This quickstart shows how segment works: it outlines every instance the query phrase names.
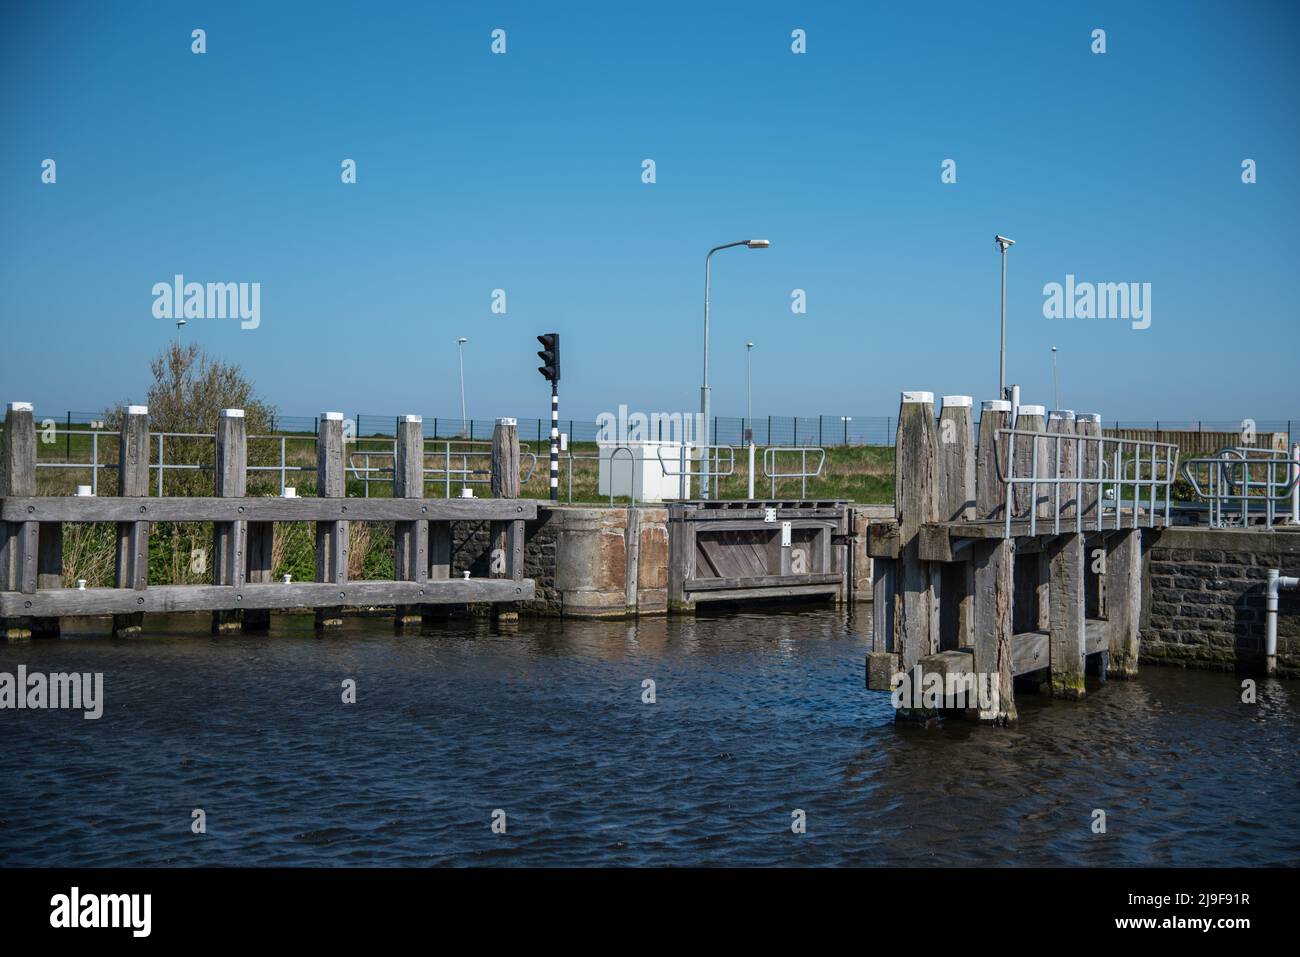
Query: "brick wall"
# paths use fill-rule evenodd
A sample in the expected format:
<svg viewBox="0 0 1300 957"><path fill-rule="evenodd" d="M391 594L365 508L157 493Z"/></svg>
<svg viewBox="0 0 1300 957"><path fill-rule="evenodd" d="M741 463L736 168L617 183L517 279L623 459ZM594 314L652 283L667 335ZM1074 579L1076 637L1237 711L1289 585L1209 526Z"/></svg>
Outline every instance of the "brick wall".
<svg viewBox="0 0 1300 957"><path fill-rule="evenodd" d="M1300 530L1220 530L1173 528L1146 534L1149 551L1141 635L1141 661L1197 667L1257 672L1263 669L1265 622L1265 582L1270 568L1280 568L1283 575L1300 576ZM1278 675L1300 678L1300 590L1280 591L1278 627Z"/></svg>

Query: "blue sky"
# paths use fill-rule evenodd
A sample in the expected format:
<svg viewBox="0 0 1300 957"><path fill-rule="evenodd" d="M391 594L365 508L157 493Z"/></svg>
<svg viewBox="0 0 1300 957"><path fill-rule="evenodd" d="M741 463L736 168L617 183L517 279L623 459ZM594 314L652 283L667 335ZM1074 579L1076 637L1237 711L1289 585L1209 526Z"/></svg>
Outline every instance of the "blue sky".
<svg viewBox="0 0 1300 957"><path fill-rule="evenodd" d="M1009 257L1008 368L1029 401L1051 405L1050 345L1058 345L1064 406L1117 418L1300 418L1297 305L1297 5L1280 3L1000 4L412 4L7 2L0 25L0 325L0 400L34 400L40 410L92 410L145 394L149 359L176 331L152 315L152 285L182 272L189 281L261 282L261 327L247 331L231 320L191 320L183 335L244 368L281 412L457 413L456 335L464 335L470 415L547 415L549 388L536 372L535 333L562 332L564 415L592 416L604 410L690 411L699 401L704 253L713 245L756 235L773 241L768 251L729 250L714 257L711 362L716 414L744 413L745 340L754 340L754 413L892 415L903 388L992 398L996 388L999 279L995 232L1018 240ZM1152 283L1151 324L1043 318L1043 285L1070 274L1080 281ZM492 29L506 29L507 54L490 53ZM43 159L57 160L57 184L41 184ZM807 290L807 314L791 314L793 289ZM340 183L343 159L357 161L357 184ZM807 31L807 54L791 53L792 29ZM1258 183L1241 183L1242 159L1256 160ZM207 30L207 53L191 53L193 28ZM1091 53L1092 29L1106 29L1106 54ZM495 288L506 290L507 315L490 312ZM943 160L957 161L957 183L940 182ZM657 183L641 183L644 158L655 160Z"/></svg>

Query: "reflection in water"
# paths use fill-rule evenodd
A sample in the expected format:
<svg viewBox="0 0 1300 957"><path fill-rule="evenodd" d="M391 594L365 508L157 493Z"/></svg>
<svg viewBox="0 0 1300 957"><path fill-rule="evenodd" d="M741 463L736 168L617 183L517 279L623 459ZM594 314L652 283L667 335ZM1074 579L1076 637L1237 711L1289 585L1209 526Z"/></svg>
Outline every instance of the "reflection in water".
<svg viewBox="0 0 1300 957"><path fill-rule="evenodd" d="M1085 703L1065 704L1021 694L1019 727L990 730L955 721L930 731L893 726L888 696L863 690L868 616L806 610L787 613L614 623L531 621L499 629L484 620L454 622L419 634L396 635L385 619L349 619L340 633L317 639L310 617L278 618L271 637L210 637L199 617L152 621L166 636L123 642L85 637L0 647L0 671L103 671L106 710L98 722L70 712L0 711L0 865L409 865L450 864L795 865L1004 864L1175 865L1292 864L1299 859L1296 752L1300 685L1260 681L1258 706L1241 704L1239 678L1146 667L1138 681L1094 687ZM495 807L507 811L508 834L494 836L488 825ZM193 808L207 811L208 834L189 833ZM790 833L790 811L807 811L807 835ZM341 704L341 682L357 681L357 704ZM1089 830L1095 808L1106 811L1108 834ZM656 681L656 704L640 703L645 678Z"/></svg>

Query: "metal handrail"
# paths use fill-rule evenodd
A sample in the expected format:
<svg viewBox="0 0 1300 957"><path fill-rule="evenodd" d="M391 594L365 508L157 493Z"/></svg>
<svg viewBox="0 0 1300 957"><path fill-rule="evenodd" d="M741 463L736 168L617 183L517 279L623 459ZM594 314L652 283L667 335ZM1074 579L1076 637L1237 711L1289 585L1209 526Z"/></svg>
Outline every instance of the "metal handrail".
<svg viewBox="0 0 1300 957"><path fill-rule="evenodd" d="M687 499L686 484L687 480L693 477L698 478L705 476L720 478L734 476L735 458L735 448L729 445L689 446L684 443L679 446L676 465L678 471L669 471L668 464L663 457L664 445L657 446L656 454L664 476L679 478L679 498ZM696 459L703 465L707 466L711 452L713 460L713 468L690 469L691 459ZM720 466L725 451L728 465L724 471Z"/></svg>
<svg viewBox="0 0 1300 957"><path fill-rule="evenodd" d="M779 478L801 478L801 496L806 497L808 478L815 478L820 476L825 460L825 449L818 447L785 447L769 446L764 449L763 464L764 476L770 479L770 495L776 498L776 483ZM801 453L801 472L785 472L773 471L776 465L776 456L781 453ZM812 472L807 471L807 456L809 452L815 452L819 455L816 470Z"/></svg>
<svg viewBox="0 0 1300 957"><path fill-rule="evenodd" d="M1029 535L1038 535L1038 485L1053 489L1052 534L1061 534L1062 505L1061 487L1074 486L1073 515L1074 532L1084 532L1084 488L1096 487L1095 520L1088 523L1097 531L1105 530L1106 485L1114 490L1113 529L1123 528L1124 486L1133 487L1131 528L1139 528L1142 489L1149 489L1147 513L1148 527L1155 527L1155 516L1162 501L1165 525L1169 523L1171 492L1177 469L1179 450L1177 445L1146 440L1005 428L994 432L994 460L998 479L1005 485L1005 537L1011 537L1015 485L1029 486ZM1030 476L1015 475L1017 443L1021 439L1030 440ZM1054 463L1051 474L1039 475L1040 443L1053 443L1047 457ZM1068 442L1073 451L1074 474L1062 476L1062 451ZM1096 475L1084 475L1084 452L1091 446L1095 453ZM1001 437L1006 437L1005 464L1001 444ZM1144 465L1148 474L1143 478Z"/></svg>
<svg viewBox="0 0 1300 957"><path fill-rule="evenodd" d="M443 445L448 466L453 455L462 456L462 469L446 469L446 497L450 498L451 475L461 475L463 484L487 484L491 479L472 478L477 475L490 475L490 470L469 468L469 456L491 455L491 442L468 442L464 440L426 440L425 456L440 454L426 450L431 441ZM166 461L167 439L203 439L215 441L214 433L152 432L149 439L157 438L157 458L150 461L148 469L157 475L155 486L158 497L163 495L165 475L168 471L212 471L213 463L179 463ZM117 431L56 428L47 431L52 435L91 436L91 462L35 462L37 468L58 469L90 469L92 479L92 494L98 495L98 472L103 469L118 469L117 463L99 461L99 437L103 435L119 441L121 435ZM317 437L313 435L249 435L246 441L275 441L279 447L279 464L245 466L248 472L279 472L281 495L286 487L289 472L315 474L316 466L288 465L287 446L288 441L316 444ZM353 451L348 458L347 471L363 483L365 498L375 473L387 473L391 478L393 467L371 466L371 456L396 456L396 442L394 438L391 449L364 449ZM521 442L521 459L527 460L529 468L521 477L521 483L528 483L536 469L538 456ZM453 450L451 445L482 444L486 449ZM445 469L425 467L424 475L442 475ZM353 442L374 442L378 440L364 438ZM359 456L365 464L356 464Z"/></svg>
<svg viewBox="0 0 1300 957"><path fill-rule="evenodd" d="M1187 459L1180 470L1197 496L1209 503L1209 523L1211 527L1226 527L1226 505L1240 502L1240 522L1242 526L1249 524L1249 509L1253 502L1265 505L1265 526L1272 527L1277 519L1277 505L1289 503L1300 480L1300 473L1293 453L1265 448L1240 446L1222 448L1212 456ZM1251 467L1263 473L1263 481L1251 478ZM1206 478L1206 488L1197 480L1202 477Z"/></svg>

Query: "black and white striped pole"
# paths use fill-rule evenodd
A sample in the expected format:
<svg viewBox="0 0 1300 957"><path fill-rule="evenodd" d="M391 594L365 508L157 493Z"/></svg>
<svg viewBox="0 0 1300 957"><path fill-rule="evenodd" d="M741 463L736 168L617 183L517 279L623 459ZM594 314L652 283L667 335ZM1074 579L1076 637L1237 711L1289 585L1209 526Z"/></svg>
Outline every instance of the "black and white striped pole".
<svg viewBox="0 0 1300 957"><path fill-rule="evenodd" d="M560 376L559 333L547 333L536 337L543 347L537 354L544 364L538 371L552 384L551 405L550 459L550 500L558 502L559 467L558 390L558 383Z"/></svg>

